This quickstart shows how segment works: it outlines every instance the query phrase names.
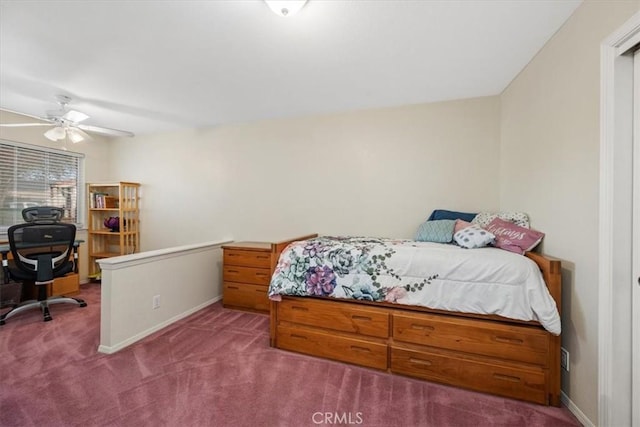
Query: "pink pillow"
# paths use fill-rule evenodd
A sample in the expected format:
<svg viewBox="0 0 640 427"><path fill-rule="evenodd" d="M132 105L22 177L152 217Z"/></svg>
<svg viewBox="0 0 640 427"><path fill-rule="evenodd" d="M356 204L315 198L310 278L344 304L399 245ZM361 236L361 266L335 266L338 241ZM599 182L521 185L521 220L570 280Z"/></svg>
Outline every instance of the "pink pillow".
<svg viewBox="0 0 640 427"><path fill-rule="evenodd" d="M469 227L473 225L472 223L459 219L457 219L454 226L454 234L461 230L462 230Z"/></svg>
<svg viewBox="0 0 640 427"><path fill-rule="evenodd" d="M495 218L484 228L496 236L494 246L510 251L522 254L526 251L530 251L538 245L544 237L544 233L534 230L518 226L510 222Z"/></svg>

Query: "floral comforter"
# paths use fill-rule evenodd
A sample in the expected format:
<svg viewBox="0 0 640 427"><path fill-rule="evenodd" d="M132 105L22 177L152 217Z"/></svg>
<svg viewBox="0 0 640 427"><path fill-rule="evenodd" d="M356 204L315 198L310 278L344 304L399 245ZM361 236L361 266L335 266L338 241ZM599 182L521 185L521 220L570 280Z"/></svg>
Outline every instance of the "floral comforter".
<svg viewBox="0 0 640 427"><path fill-rule="evenodd" d="M269 298L279 300L281 295L306 296L319 296L372 301L383 301L407 305L414 305L443 310L481 314L494 314L518 320L537 321L551 333L558 335L561 329L558 311L536 264L531 260L521 255L495 248L466 249L453 245L392 239L353 237L320 237L292 243L282 253L269 286Z"/></svg>

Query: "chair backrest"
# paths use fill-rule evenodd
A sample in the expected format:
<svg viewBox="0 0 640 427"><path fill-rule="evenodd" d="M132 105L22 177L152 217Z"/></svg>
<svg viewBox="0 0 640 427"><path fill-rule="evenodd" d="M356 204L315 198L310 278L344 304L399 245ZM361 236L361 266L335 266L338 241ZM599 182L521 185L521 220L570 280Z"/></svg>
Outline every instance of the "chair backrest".
<svg viewBox="0 0 640 427"><path fill-rule="evenodd" d="M28 223L37 222L59 222L62 218L64 213L64 209L58 207L46 206L37 206L35 207L29 207L22 210L22 214L24 221Z"/></svg>
<svg viewBox="0 0 640 427"><path fill-rule="evenodd" d="M32 222L10 226L7 232L10 247L16 267L30 276L37 282L51 280L59 275L61 271L68 271L69 265L73 260L71 256L75 239L76 227L72 224L56 222Z"/></svg>

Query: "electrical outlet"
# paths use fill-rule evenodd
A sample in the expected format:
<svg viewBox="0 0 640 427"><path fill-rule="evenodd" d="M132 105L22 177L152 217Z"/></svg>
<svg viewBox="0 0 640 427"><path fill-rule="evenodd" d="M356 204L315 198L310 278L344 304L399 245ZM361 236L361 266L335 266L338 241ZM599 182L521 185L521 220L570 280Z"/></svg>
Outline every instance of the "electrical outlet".
<svg viewBox="0 0 640 427"><path fill-rule="evenodd" d="M561 361L561 367L568 372L569 370L569 353L565 348L561 348L561 358L560 363Z"/></svg>
<svg viewBox="0 0 640 427"><path fill-rule="evenodd" d="M157 295L153 296L152 304L152 308L154 309L158 309L160 306L160 295Z"/></svg>

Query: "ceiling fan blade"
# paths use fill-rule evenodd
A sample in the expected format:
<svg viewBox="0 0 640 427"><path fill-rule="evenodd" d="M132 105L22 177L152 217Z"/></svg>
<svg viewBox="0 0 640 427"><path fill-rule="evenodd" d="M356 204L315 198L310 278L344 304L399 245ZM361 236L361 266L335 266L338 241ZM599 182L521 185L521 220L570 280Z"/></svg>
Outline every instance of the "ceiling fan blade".
<svg viewBox="0 0 640 427"><path fill-rule="evenodd" d="M42 126L51 126L51 123L10 123L8 124L0 124L0 127L23 127Z"/></svg>
<svg viewBox="0 0 640 427"><path fill-rule="evenodd" d="M75 110L69 110L62 115L62 119L64 119L70 121L74 123L78 123L83 121L89 118L90 117L86 114Z"/></svg>
<svg viewBox="0 0 640 427"><path fill-rule="evenodd" d="M50 120L46 118L25 113L7 109L3 108L0 108L0 110L19 115L47 122L50 122Z"/></svg>
<svg viewBox="0 0 640 427"><path fill-rule="evenodd" d="M111 136L128 137L133 137L134 133L127 131L120 130L102 127L89 125L83 125L82 124L75 126L78 128L89 132L93 132L97 133Z"/></svg>

